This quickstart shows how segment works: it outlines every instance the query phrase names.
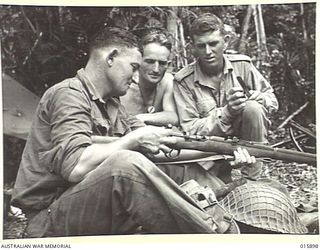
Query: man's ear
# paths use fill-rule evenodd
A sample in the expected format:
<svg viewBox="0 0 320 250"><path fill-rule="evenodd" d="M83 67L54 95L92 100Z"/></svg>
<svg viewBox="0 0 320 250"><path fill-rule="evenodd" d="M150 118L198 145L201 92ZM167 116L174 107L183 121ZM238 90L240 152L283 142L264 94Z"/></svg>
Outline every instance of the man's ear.
<svg viewBox="0 0 320 250"><path fill-rule="evenodd" d="M227 34L227 35L224 36L224 43L225 41L224 50L226 50L227 49L231 39L231 36Z"/></svg>
<svg viewBox="0 0 320 250"><path fill-rule="evenodd" d="M108 53L107 58L107 64L111 67L113 63L114 58L119 54L119 50L116 48L114 48Z"/></svg>

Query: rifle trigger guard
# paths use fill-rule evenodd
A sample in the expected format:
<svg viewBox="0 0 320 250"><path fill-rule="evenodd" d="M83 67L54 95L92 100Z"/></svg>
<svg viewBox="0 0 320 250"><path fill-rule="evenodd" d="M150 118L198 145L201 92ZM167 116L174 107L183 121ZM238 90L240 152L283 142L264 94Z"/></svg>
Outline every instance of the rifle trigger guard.
<svg viewBox="0 0 320 250"><path fill-rule="evenodd" d="M174 159L178 157L180 154L181 150L180 149L174 150L176 149L172 149L167 153L165 153L166 158L170 159ZM176 150L176 154L173 154L173 152L175 152Z"/></svg>

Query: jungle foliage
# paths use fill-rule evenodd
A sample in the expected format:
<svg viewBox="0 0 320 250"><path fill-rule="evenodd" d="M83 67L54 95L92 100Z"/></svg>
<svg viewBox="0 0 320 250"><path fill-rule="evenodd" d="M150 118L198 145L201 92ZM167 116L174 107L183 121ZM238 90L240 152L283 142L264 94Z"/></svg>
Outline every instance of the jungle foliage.
<svg viewBox="0 0 320 250"><path fill-rule="evenodd" d="M174 38L175 44L172 55L173 62L171 70L175 72L193 60L190 48L189 30L192 20L200 13L211 12L219 16L228 25L233 36L232 50L249 55L260 69L269 79L279 99L280 105L280 110L277 115L275 125L307 101L311 102L305 116L300 121L314 122L315 57L315 3L297 3L289 4L208 6L126 7L76 7L42 6L0 6L0 33L2 45L2 65L3 71L10 74L30 90L40 96L49 87L67 77L74 76L77 69L85 65L87 58L87 47L89 38L103 26L119 26L132 30L143 27L154 26L167 28Z"/></svg>

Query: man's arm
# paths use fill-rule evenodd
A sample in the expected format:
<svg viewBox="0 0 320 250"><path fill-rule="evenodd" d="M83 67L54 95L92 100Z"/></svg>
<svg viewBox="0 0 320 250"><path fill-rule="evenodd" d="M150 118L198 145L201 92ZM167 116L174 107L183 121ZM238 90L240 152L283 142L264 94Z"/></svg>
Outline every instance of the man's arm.
<svg viewBox="0 0 320 250"><path fill-rule="evenodd" d="M51 126L51 144L48 151L41 149L42 153L51 153L53 156L49 163L48 161L45 167L49 167L56 174L71 182L80 182L90 172L100 165L109 155L118 150L123 149L136 150L136 151L156 154L161 150L166 152L170 149L163 144L174 141L172 137L167 137L172 134L172 130L161 127L148 126L139 128L131 132L119 139L109 143L105 141L96 142L92 140L92 127L91 106L83 92L76 89L66 88L61 88L53 93L52 98L48 106L48 111L44 116L48 117L45 122L49 122ZM99 136L100 139L104 138Z"/></svg>
<svg viewBox="0 0 320 250"><path fill-rule="evenodd" d="M262 75L255 67L251 62L250 64L250 69L248 74L246 74L245 81L245 83L249 84L250 92L251 96L248 98L251 100L255 100L257 101L265 107L268 111L270 113L278 110L278 102L273 89L269 82L265 79Z"/></svg>
<svg viewBox="0 0 320 250"><path fill-rule="evenodd" d="M180 124L184 130L189 132L192 134L208 135L210 134L221 135L227 134L231 131L232 127L232 123L233 115L229 111L227 107L217 107L212 109L207 117L200 117L198 109L196 105L197 101L193 98L193 94L186 84L178 82L175 82L173 88L173 92Z"/></svg>
<svg viewBox="0 0 320 250"><path fill-rule="evenodd" d="M178 125L178 116L177 116L175 104L173 96L173 76L170 74L166 73L164 77L160 83L163 86L159 86L164 88L164 92L162 98L162 107L163 111L158 112L154 113L150 113L138 114L136 117L145 123L149 125L153 125L160 126L170 124L174 125Z"/></svg>
<svg viewBox="0 0 320 250"><path fill-rule="evenodd" d="M158 154L160 151L167 152L171 150L165 145L167 144L174 143L175 139L169 136L174 132L170 129L166 129L162 127L146 126L137 129L120 138L104 137L98 136L93 138L92 136L93 144L85 148L80 157L78 162L73 169L68 178L69 182L79 182L85 178L87 174L88 174L95 169L113 153L119 150L124 149L132 150L144 153Z"/></svg>

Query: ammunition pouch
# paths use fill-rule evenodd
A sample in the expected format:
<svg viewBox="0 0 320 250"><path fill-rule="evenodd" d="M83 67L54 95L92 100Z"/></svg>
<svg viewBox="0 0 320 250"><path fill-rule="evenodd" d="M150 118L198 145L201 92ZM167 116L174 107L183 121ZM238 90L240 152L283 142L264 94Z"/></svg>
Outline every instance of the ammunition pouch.
<svg viewBox="0 0 320 250"><path fill-rule="evenodd" d="M196 181L192 179L184 183L180 186L184 192L191 196L196 203L210 215L212 216L215 223L215 228L216 233L228 233L239 234L240 231L238 226L234 220L232 215L228 212L219 204L216 196L212 189L208 187L203 187L199 185Z"/></svg>

